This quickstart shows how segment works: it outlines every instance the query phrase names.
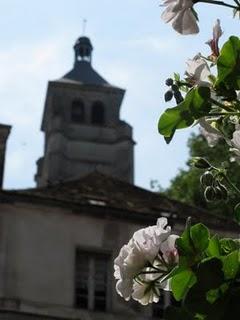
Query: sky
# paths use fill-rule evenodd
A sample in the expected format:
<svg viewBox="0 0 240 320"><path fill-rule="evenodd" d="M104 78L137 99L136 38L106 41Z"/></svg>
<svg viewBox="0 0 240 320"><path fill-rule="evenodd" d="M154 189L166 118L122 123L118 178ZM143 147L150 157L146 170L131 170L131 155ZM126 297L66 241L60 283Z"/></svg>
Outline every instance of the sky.
<svg viewBox="0 0 240 320"><path fill-rule="evenodd" d="M200 34L193 36L182 36L176 33L169 24L164 24L160 17L163 10L159 5L163 1L147 0L67 0L36 1L24 0L2 0L0 7L0 123L12 125L12 131L8 141L6 161L4 187L8 189L35 187L36 160L43 155L43 135L40 128L47 85L47 81L58 79L71 69L73 64L73 45L76 39L82 35L82 20L87 19L86 35L90 37L94 47L93 58L93 67L109 82L127 90L121 110L121 118L130 123L134 127L135 153L135 183L139 186L149 189L151 179L156 179L162 187L166 188L179 169L184 167L188 156L187 141L192 131L197 132L197 128L179 131L170 145L166 145L162 137L158 134L157 124L160 114L168 107L174 106L173 103L166 104L162 98L167 88L164 84L165 80L175 72L184 73L186 60L201 51L205 55L210 54L205 42L211 38L212 26L218 17L220 18L224 32L222 43L232 34L238 35L240 21L232 18L232 10L205 4L197 4L195 8L199 15L200 25Z"/></svg>

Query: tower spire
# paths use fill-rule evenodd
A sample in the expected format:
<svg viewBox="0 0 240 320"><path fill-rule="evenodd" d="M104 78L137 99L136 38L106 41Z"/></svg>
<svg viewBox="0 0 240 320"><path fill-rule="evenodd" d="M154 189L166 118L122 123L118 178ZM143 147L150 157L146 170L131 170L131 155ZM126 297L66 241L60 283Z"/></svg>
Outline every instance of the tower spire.
<svg viewBox="0 0 240 320"><path fill-rule="evenodd" d="M78 38L74 46L75 56L75 65L78 61L82 61L83 60L88 62L91 63L92 59L92 53L93 47L89 38L85 36L80 36L82 37ZM85 32L86 24L86 22L84 22L83 27L83 32Z"/></svg>

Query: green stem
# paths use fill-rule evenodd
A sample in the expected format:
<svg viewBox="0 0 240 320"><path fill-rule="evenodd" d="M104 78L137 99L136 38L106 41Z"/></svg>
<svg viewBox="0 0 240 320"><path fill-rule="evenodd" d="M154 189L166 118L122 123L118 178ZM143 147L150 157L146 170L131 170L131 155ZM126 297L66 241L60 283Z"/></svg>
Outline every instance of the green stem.
<svg viewBox="0 0 240 320"><path fill-rule="evenodd" d="M209 101L213 104L227 111L228 113L229 111L229 107L226 107L225 105L218 101L213 99L214 98L210 98Z"/></svg>
<svg viewBox="0 0 240 320"><path fill-rule="evenodd" d="M223 6L238 10L240 10L239 4L238 6L231 5L226 3L222 1L208 0L200 0L198 1L194 1L194 3L199 3L199 2L211 4Z"/></svg>
<svg viewBox="0 0 240 320"><path fill-rule="evenodd" d="M214 113L210 113L208 116L212 117L211 116L217 117L215 116L219 116L234 115L239 115L240 117L240 112L226 112L228 113L224 112L218 112L220 113L216 112L212 112Z"/></svg>
<svg viewBox="0 0 240 320"><path fill-rule="evenodd" d="M226 174L222 173L221 175L225 180L228 185L240 196L240 191L231 181L227 176Z"/></svg>

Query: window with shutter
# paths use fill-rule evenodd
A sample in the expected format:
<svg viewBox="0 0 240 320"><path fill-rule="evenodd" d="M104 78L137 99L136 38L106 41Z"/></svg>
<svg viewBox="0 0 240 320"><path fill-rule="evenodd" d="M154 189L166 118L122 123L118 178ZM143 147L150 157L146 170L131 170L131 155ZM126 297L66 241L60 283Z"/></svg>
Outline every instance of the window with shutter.
<svg viewBox="0 0 240 320"><path fill-rule="evenodd" d="M106 311L108 307L108 281L109 273L108 275L109 263L109 255L97 253L89 253L78 249L76 250L75 273L75 307L80 308L99 311Z"/></svg>

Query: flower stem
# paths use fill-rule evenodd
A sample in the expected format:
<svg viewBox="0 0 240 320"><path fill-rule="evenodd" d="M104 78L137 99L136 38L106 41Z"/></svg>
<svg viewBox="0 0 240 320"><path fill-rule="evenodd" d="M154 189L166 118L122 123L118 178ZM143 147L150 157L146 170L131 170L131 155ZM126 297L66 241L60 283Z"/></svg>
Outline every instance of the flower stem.
<svg viewBox="0 0 240 320"><path fill-rule="evenodd" d="M240 112L212 112L214 113L209 113L209 115L207 116L212 117L220 116L233 115L239 115L240 117Z"/></svg>
<svg viewBox="0 0 240 320"><path fill-rule="evenodd" d="M220 102L211 98L208 100L213 104L227 111L228 112L230 111L228 110L233 110L233 109L226 106Z"/></svg>
<svg viewBox="0 0 240 320"><path fill-rule="evenodd" d="M222 173L221 175L224 179L227 184L240 196L240 190L235 186L237 185L233 184L226 174Z"/></svg>
<svg viewBox="0 0 240 320"><path fill-rule="evenodd" d="M202 2L203 3L213 4L227 7L234 9L236 9L240 11L240 7L239 5L237 6L231 5L226 3L222 1L208 0L197 0L199 1L194 1L194 3Z"/></svg>

